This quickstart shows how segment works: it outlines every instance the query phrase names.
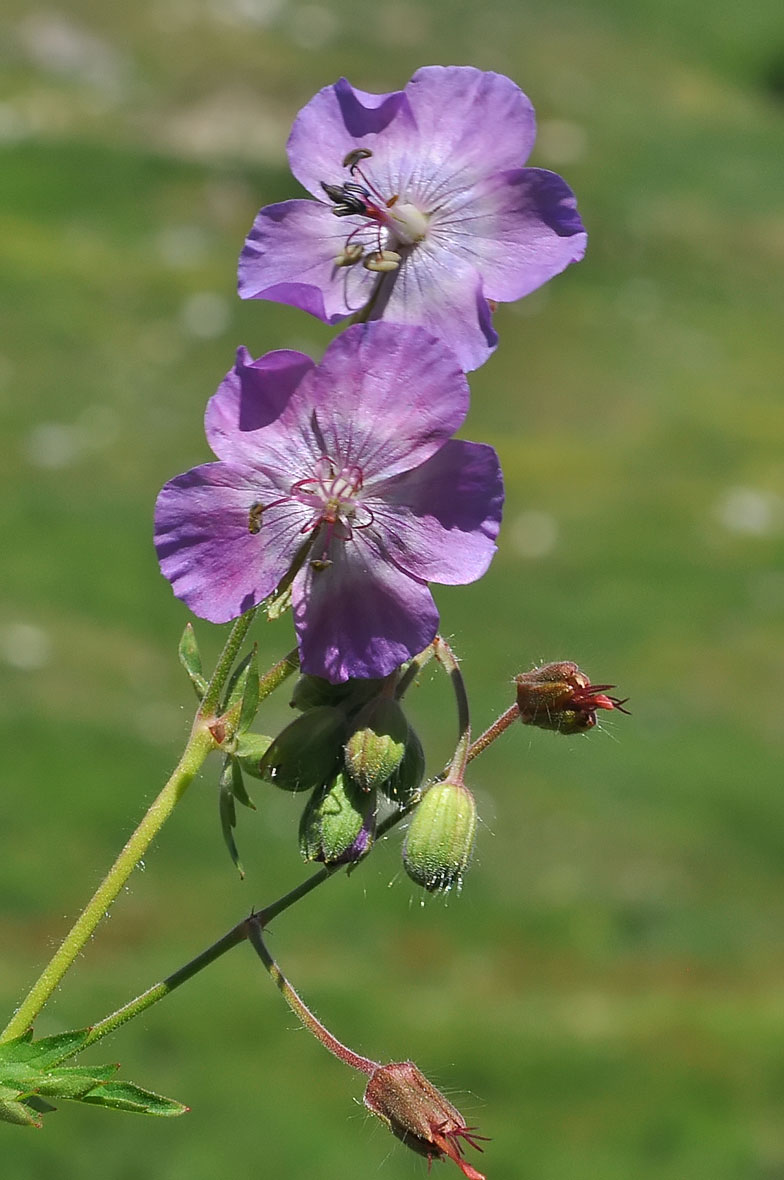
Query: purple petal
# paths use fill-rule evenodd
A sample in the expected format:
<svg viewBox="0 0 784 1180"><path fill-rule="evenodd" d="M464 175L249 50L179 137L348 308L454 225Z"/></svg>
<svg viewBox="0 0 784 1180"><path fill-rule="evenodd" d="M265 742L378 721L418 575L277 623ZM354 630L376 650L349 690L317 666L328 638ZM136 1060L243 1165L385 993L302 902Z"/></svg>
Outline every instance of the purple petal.
<svg viewBox="0 0 784 1180"><path fill-rule="evenodd" d="M298 432L299 446L315 458L326 454L345 466L360 465L366 487L374 479L386 478L420 464L440 447L462 423L468 408L469 387L454 355L437 339L421 328L383 322L374 322L350 327L330 344L320 365L304 377L281 417L268 431L280 435L280 448L291 447L292 432Z"/></svg>
<svg viewBox="0 0 784 1180"><path fill-rule="evenodd" d="M334 323L364 306L373 290L376 276L360 265L337 267L334 261L342 252L355 219L337 219L327 204L307 200L292 200L261 208L239 258L238 287L241 298L257 298L280 302L301 308L325 322Z"/></svg>
<svg viewBox="0 0 784 1180"><path fill-rule="evenodd" d="M162 572L172 584L175 595L185 601L195 614L216 624L232 620L265 598L275 587L289 567L301 539L300 530L306 517L300 505L288 504L272 513L257 536L249 533L249 510L255 501L276 499L278 489L252 468L221 463L198 466L166 484L159 495L155 512L155 544Z"/></svg>
<svg viewBox="0 0 784 1180"><path fill-rule="evenodd" d="M403 573L385 559L372 537L358 532L351 544L335 544L332 549L333 563L325 569L315 571L309 564L299 574L293 585L293 607L303 672L321 676L336 684L350 678L383 677L427 646L435 636L438 623L438 613L427 586Z"/></svg>
<svg viewBox="0 0 784 1180"><path fill-rule="evenodd" d="M445 192L464 185L467 176L481 177L499 170L520 167L531 153L536 133L533 107L527 97L513 81L506 76L468 66L456 67L429 66L419 69L404 89L415 121L422 159L430 175L436 177Z"/></svg>
<svg viewBox="0 0 784 1180"><path fill-rule="evenodd" d="M291 171L304 187L316 197L323 199L322 181L340 184L349 177L342 163L346 155L358 146L368 147L374 154L374 163L385 161L392 124L399 128L401 140L410 139L414 131L407 102L402 91L376 95L353 88L344 77L336 83L321 90L299 113L293 125L287 146Z"/></svg>
<svg viewBox="0 0 784 1180"><path fill-rule="evenodd" d="M423 465L374 489L374 498L368 505L374 514L375 528L383 537L383 543L392 559L403 569L424 580L452 585L472 582L484 574L495 552L503 505L503 482L498 458L492 446L452 439Z"/></svg>
<svg viewBox="0 0 784 1180"><path fill-rule="evenodd" d="M482 277L484 295L499 301L513 301L531 292L584 255L587 237L577 211L574 194L560 176L546 170L526 168L498 174L478 184L442 212L431 228L431 236L445 252L469 260Z"/></svg>
<svg viewBox="0 0 784 1180"><path fill-rule="evenodd" d="M498 343L487 301L483 293L481 280L472 263L452 250L442 248L439 242L427 240L416 247L403 261L398 271L387 276L374 306L373 318L408 324L420 324L444 342L455 354L462 369L467 372L480 367L487 359Z"/></svg>
<svg viewBox="0 0 784 1180"><path fill-rule="evenodd" d="M237 349L235 366L226 376L215 394L208 403L205 418L206 437L215 455L221 460L253 465L258 454L259 442L257 432L267 426L278 417L305 373L314 367L314 361L305 354L290 350L276 350L254 361L245 347Z"/></svg>

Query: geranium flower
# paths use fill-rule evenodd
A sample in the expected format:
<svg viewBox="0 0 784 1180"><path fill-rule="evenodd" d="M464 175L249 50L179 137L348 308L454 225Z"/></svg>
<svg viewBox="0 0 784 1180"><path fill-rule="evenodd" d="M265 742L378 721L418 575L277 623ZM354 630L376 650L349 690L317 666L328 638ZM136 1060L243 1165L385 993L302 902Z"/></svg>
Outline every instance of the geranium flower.
<svg viewBox="0 0 784 1180"><path fill-rule="evenodd" d="M558 175L542 169L522 167L535 142L535 116L529 100L508 77L470 67L427 67L418 70L403 91L378 95L354 89L345 78L319 92L296 117L287 147L292 172L316 200L289 200L260 210L239 261L239 292L243 298L262 298L294 305L331 324L351 315L422 325L453 348L466 372L482 365L497 344L489 302L511 302L525 296L584 255L586 239L572 191Z"/></svg>
<svg viewBox="0 0 784 1180"><path fill-rule="evenodd" d="M195 614L218 624L236 617L269 596L287 575L292 576L292 603L303 671L335 681L384 676L432 642L439 617L426 582L465 584L482 576L493 556L504 496L497 455L490 446L449 439L465 418L470 392L452 352L423 329L376 322L352 327L331 343L320 366L302 353L278 350L254 361L244 348L206 409L206 435L219 461L196 467L166 484L157 500L155 542L162 571Z"/></svg>

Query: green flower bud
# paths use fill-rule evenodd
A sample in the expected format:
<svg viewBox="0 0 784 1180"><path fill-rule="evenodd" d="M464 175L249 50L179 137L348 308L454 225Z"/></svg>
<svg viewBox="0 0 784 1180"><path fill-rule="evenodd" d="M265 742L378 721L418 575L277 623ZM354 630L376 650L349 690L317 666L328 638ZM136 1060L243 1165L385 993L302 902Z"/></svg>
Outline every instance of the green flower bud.
<svg viewBox="0 0 784 1180"><path fill-rule="evenodd" d="M415 730L409 726L403 757L398 767L388 780L382 784L381 789L390 800L400 804L407 804L419 789L425 774L425 756L422 744Z"/></svg>
<svg viewBox="0 0 784 1180"><path fill-rule="evenodd" d="M260 767L260 762L272 743L272 737L248 731L237 736L234 754L243 770L252 776L259 778L263 777Z"/></svg>
<svg viewBox="0 0 784 1180"><path fill-rule="evenodd" d="M375 793L362 792L345 773L340 772L329 785L315 792L306 806L301 819L299 831L300 849L305 860L327 864L356 863L369 851L374 839L377 803Z"/></svg>
<svg viewBox="0 0 784 1180"><path fill-rule="evenodd" d="M377 697L362 709L355 722L356 727L343 748L346 768L354 782L365 791L370 791L386 782L399 767L404 755L409 727L401 706L397 701L388 697Z"/></svg>
<svg viewBox="0 0 784 1180"><path fill-rule="evenodd" d="M342 710L329 706L320 706L311 709L294 720L276 737L260 761L258 775L282 789L296 792L309 790L322 785L331 778L337 767L345 734L345 717Z"/></svg>
<svg viewBox="0 0 784 1180"><path fill-rule="evenodd" d="M415 811L403 845L403 862L407 873L415 882L431 892L449 891L455 884L459 888L473 848L477 818L476 804L472 793L462 784L447 780L433 785L427 791Z"/></svg>

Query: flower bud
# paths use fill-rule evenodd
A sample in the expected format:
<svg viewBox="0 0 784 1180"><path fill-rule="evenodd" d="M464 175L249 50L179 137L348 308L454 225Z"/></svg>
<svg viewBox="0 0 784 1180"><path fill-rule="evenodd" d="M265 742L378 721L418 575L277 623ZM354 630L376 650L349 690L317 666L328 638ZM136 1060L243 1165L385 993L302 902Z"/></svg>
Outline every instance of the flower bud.
<svg viewBox="0 0 784 1180"><path fill-rule="evenodd" d="M605 684L592 685L588 676L573 662L564 661L545 665L515 677L517 688L517 702L522 722L566 735L584 732L596 725L596 709L615 710L628 713L622 706L627 702L605 693L615 685Z"/></svg>
<svg viewBox="0 0 784 1180"><path fill-rule="evenodd" d="M370 791L386 782L399 767L404 755L409 726L401 706L396 700L388 697L377 697L362 709L357 717L354 729L344 747L344 759L347 771L356 784L364 791Z"/></svg>
<svg viewBox="0 0 784 1180"><path fill-rule="evenodd" d="M484 1176L463 1158L466 1143L481 1152L480 1142L486 1138L478 1135L475 1128L467 1126L461 1114L411 1061L378 1066L371 1075L364 1096L365 1107L383 1120L397 1137L428 1160L450 1158L455 1162L468 1180L485 1180Z"/></svg>
<svg viewBox="0 0 784 1180"><path fill-rule="evenodd" d="M234 753L243 771L257 778L262 777L260 762L272 743L272 737L247 731L236 737L236 747Z"/></svg>
<svg viewBox="0 0 784 1180"><path fill-rule="evenodd" d="M399 765L393 774L382 784L381 790L391 801L401 804L407 804L419 789L425 774L425 756L422 744L415 730L409 725L404 753Z"/></svg>
<svg viewBox="0 0 784 1180"><path fill-rule="evenodd" d="M407 873L415 882L431 892L447 891L455 885L459 888L473 848L477 818L476 804L473 795L464 784L448 780L434 784L429 788L416 808L403 845L403 862Z"/></svg>
<svg viewBox="0 0 784 1180"><path fill-rule="evenodd" d="M377 802L375 792L369 793L361 791L347 774L340 772L326 787L316 791L307 804L302 816L299 829L300 849L305 860L316 861L329 865L357 863L369 850L374 840Z"/></svg>
<svg viewBox="0 0 784 1180"><path fill-rule="evenodd" d="M295 792L309 790L322 785L331 778L337 766L345 733L345 717L342 710L329 706L320 706L309 710L293 720L274 740L259 762L259 776L283 789Z"/></svg>

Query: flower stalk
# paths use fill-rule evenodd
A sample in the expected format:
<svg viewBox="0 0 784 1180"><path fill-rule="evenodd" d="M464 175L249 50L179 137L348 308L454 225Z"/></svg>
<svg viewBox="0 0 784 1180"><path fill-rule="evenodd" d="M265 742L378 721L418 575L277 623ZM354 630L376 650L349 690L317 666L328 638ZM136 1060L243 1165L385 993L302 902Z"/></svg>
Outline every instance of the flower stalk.
<svg viewBox="0 0 784 1180"><path fill-rule="evenodd" d="M149 808L88 903L0 1035L0 1043L23 1034L29 1028L88 941L194 778L217 743L210 729L221 693L255 614L253 609L236 620L222 651L202 702L196 714L190 736L182 755L171 776Z"/></svg>

